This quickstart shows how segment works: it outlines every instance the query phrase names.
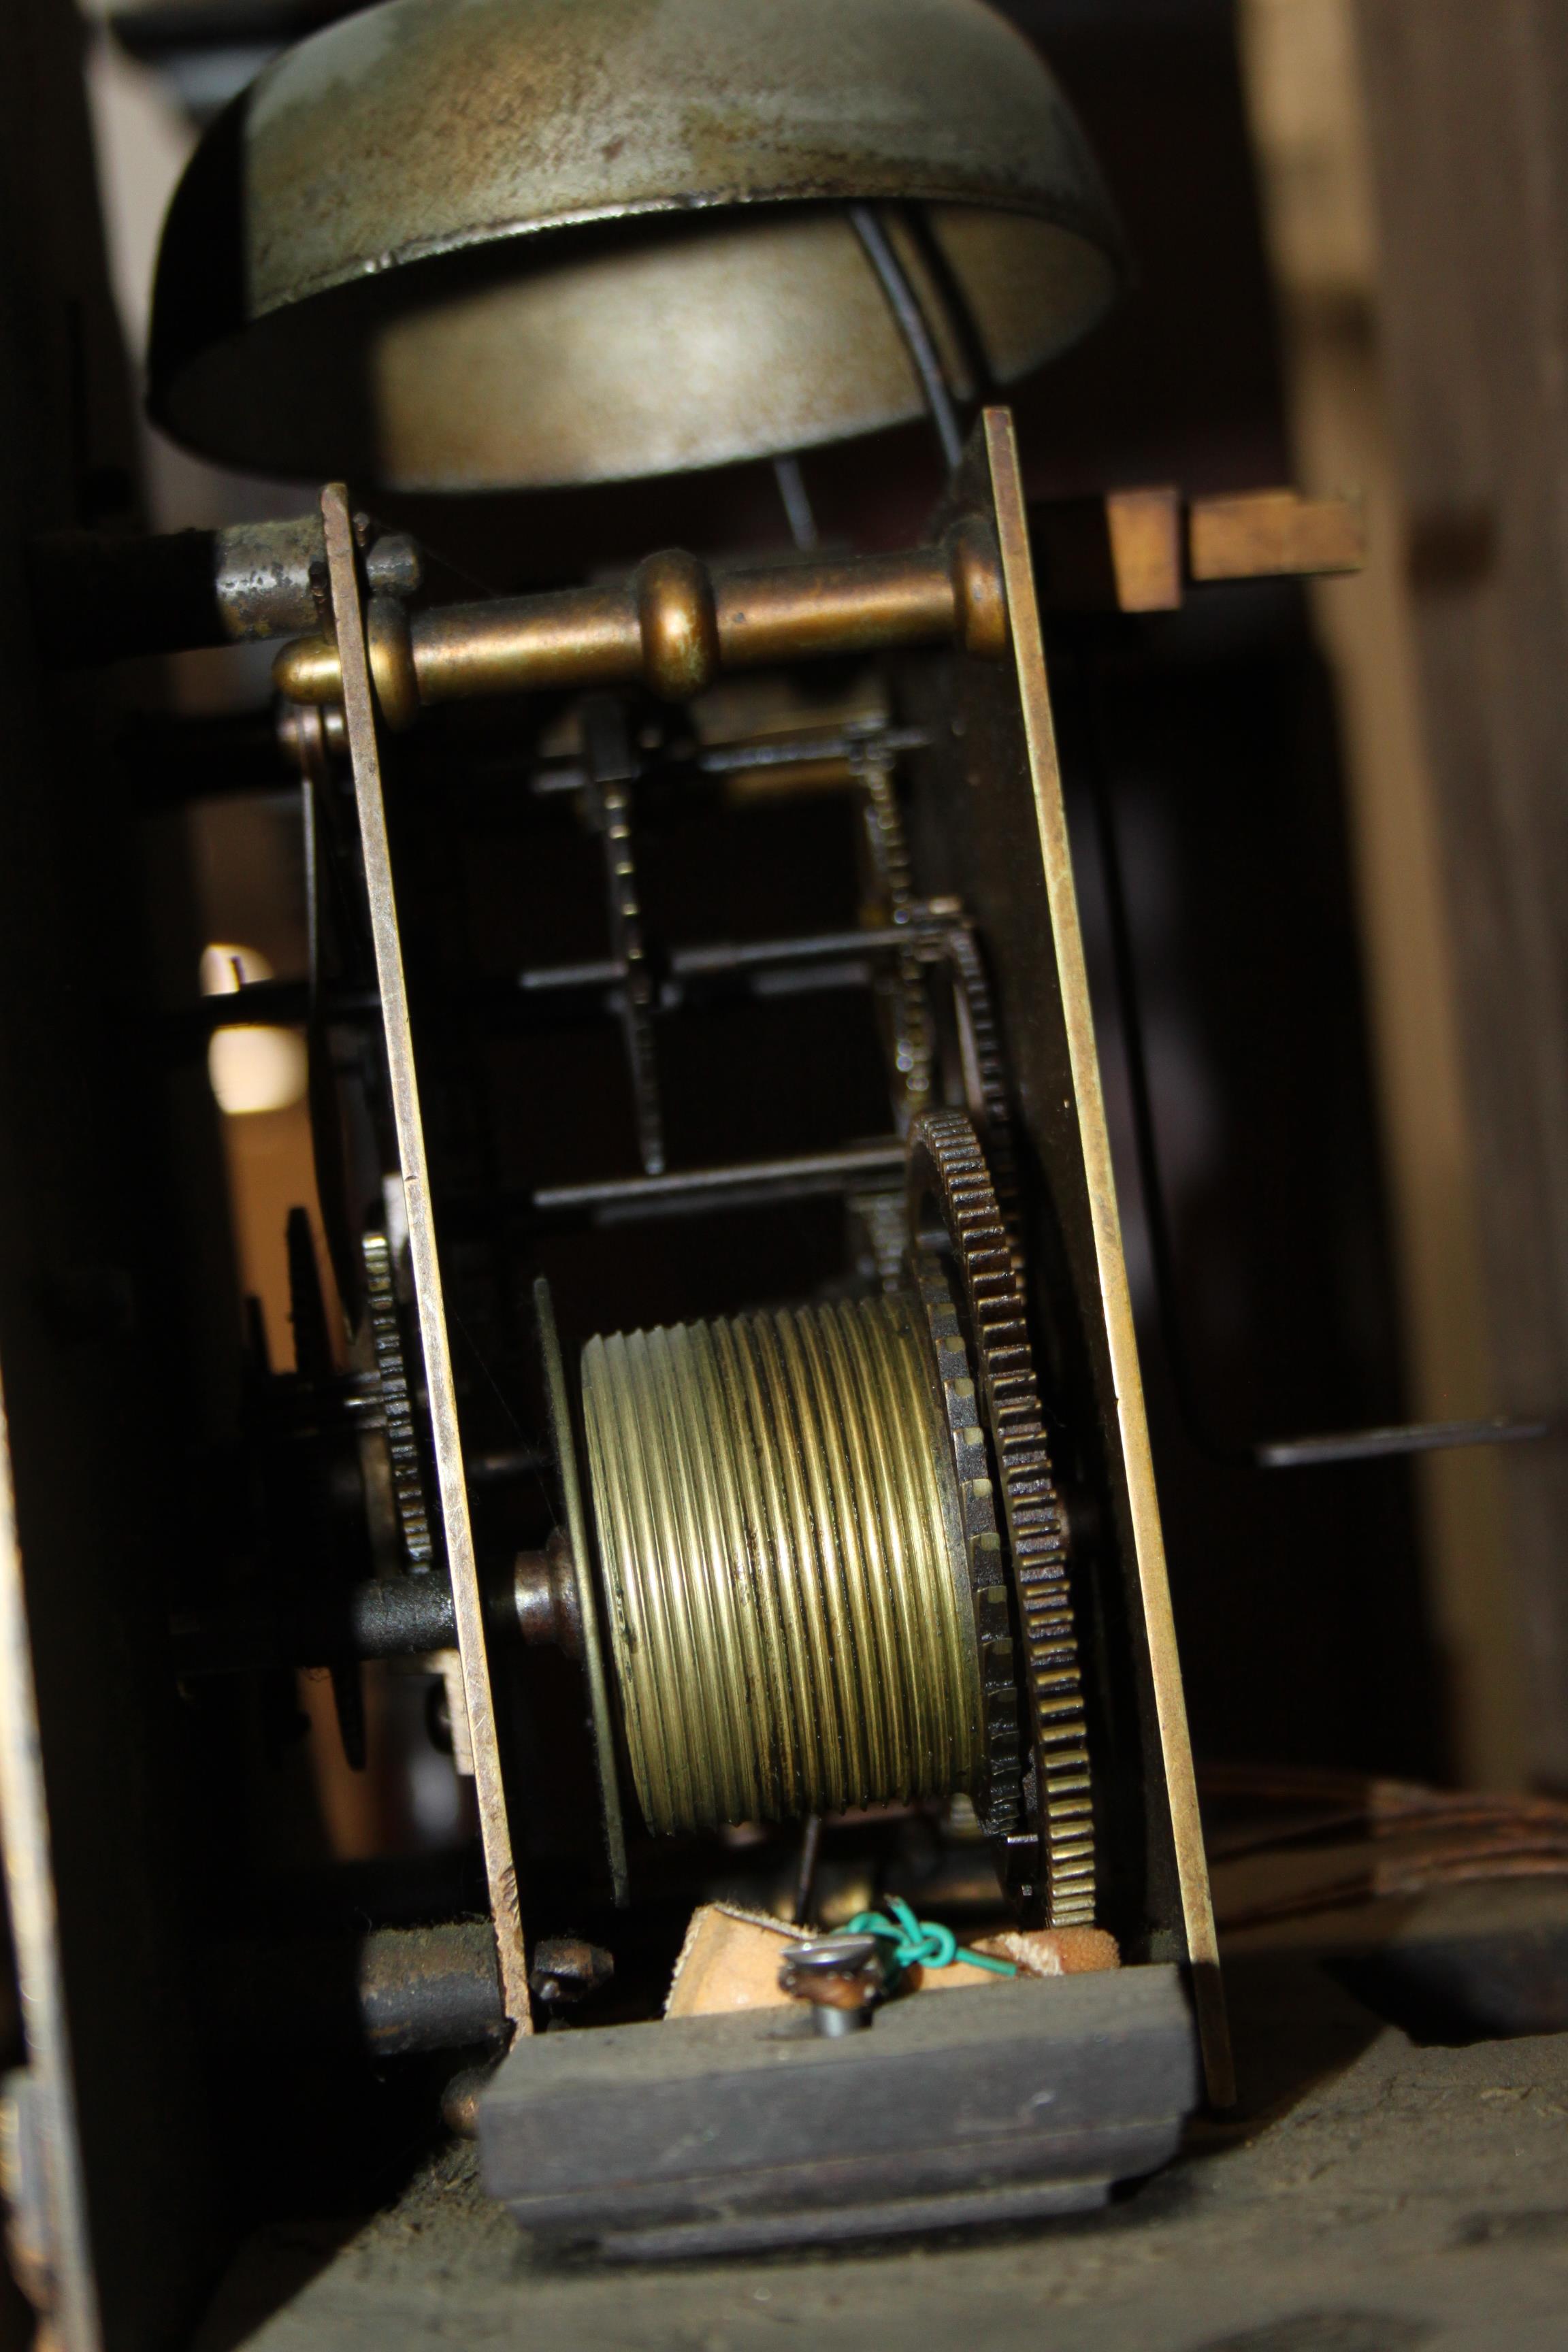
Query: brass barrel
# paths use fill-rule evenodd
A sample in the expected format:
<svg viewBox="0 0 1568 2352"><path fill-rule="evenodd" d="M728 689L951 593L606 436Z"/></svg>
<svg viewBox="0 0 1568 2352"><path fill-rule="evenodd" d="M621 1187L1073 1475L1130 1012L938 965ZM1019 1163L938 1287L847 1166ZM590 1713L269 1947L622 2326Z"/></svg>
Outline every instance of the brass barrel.
<svg viewBox="0 0 1568 2352"><path fill-rule="evenodd" d="M616 1671L637 1791L649 1828L663 1833L946 1794L968 1789L981 1759L983 1695L952 1457L923 1348L919 1302L898 1297L790 1309L591 1339L582 1360L589 1466Z"/></svg>
<svg viewBox="0 0 1568 2352"><path fill-rule="evenodd" d="M700 693L721 671L809 656L946 642L984 658L1000 658L1007 647L1008 624L994 534L973 517L953 526L940 545L886 554L717 573L689 553L675 549L647 557L625 583L435 608L407 616L391 596L374 599L369 648L374 686L383 718L395 728L409 725L424 705L477 696L636 683L671 702ZM330 638L315 636L285 645L274 663L275 682L286 698L309 704L333 704L342 697L338 648Z"/></svg>

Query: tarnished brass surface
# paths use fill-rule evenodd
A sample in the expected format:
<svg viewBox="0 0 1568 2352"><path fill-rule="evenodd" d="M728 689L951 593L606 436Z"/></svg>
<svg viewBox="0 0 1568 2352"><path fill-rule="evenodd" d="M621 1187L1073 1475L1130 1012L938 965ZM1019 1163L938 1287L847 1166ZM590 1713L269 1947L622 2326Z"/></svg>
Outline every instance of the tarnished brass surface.
<svg viewBox="0 0 1568 2352"><path fill-rule="evenodd" d="M363 609L347 495L341 484L328 484L321 497L334 623L342 654L344 717L358 818L391 1096L408 1222L409 1255L425 1370L442 1523L451 1585L479 1825L505 2015L519 2032L531 2032L520 1899L497 1735L494 1695L458 1412L385 814Z"/></svg>
<svg viewBox="0 0 1568 2352"><path fill-rule="evenodd" d="M995 539L983 525L966 521L938 545L891 555L717 574L683 551L667 551L646 559L623 587L595 587L431 609L406 620L394 598L376 596L370 604L370 663L381 715L395 729L409 725L423 703L547 688L639 682L668 700L685 700L701 691L721 671L808 656L946 641L995 660L1006 650L1006 611ZM341 664L334 643L314 636L284 646L273 667L278 688L293 702L333 704L342 697Z"/></svg>
<svg viewBox="0 0 1568 2352"><path fill-rule="evenodd" d="M624 1821L617 1774L615 1737L582 1490L565 1369L548 1280L539 1276L533 1288L535 1318L545 1382L546 1404L565 1521L565 1537L575 1589L603 1827L613 1898L618 1908L630 1900Z"/></svg>
<svg viewBox="0 0 1568 2352"><path fill-rule="evenodd" d="M1011 658L1007 666L954 663L948 729L933 730L928 788L963 798L971 818L959 839L956 880L987 944L1012 1064L1024 1150L1038 1169L1054 1230L1052 1249L1034 1253L1042 1324L1055 1330L1058 1353L1047 1403L1072 1429L1087 1475L1104 1503L1095 1574L1107 1609L1115 1597L1133 1654L1134 1689L1121 1732L1136 1748L1100 1777L1108 1810L1107 1862L1115 1839L1143 1838L1140 1900L1163 1938L1176 1939L1190 1967L1211 2098L1223 2105L1235 2095L1205 1859L1098 1054L1016 439L1006 410L987 409L953 486L952 509L985 518L997 531L1009 612ZM911 701L923 683L910 672Z"/></svg>
<svg viewBox="0 0 1568 2352"><path fill-rule="evenodd" d="M1043 874L1066 1083L1081 1162L1088 1261L1079 1271L1084 1297L1094 1300L1101 1321L1096 1336L1108 1358L1124 1502L1132 1530L1148 1664L1185 1936L1211 2095L1220 2105L1233 2103L1234 2089L1205 1848L1104 1102L1056 738L1037 614L1016 440L1008 413L991 409L984 418L986 464L1012 616L1018 695L1033 800L1037 853Z"/></svg>
<svg viewBox="0 0 1568 2352"><path fill-rule="evenodd" d="M366 648L373 687L379 713L389 728L401 732L419 716L420 698L408 616L402 604L395 596L373 595L366 608ZM331 646L332 663L341 683L341 669L335 644L323 640Z"/></svg>
<svg viewBox="0 0 1568 2352"><path fill-rule="evenodd" d="M206 135L175 196L160 256L152 346L152 407L175 436L225 460L296 476L345 471L402 487L479 488L633 478L805 447L920 415L923 395L907 345L843 206L852 203L917 208L915 228L889 210L886 224L956 393L973 392L955 296L994 381L1011 382L1076 340L1112 299L1121 274L1119 231L1090 154L1049 72L1020 33L975 0L392 0L316 35L279 59Z"/></svg>
<svg viewBox="0 0 1568 2352"><path fill-rule="evenodd" d="M918 1334L920 1307L903 1297L784 1311L590 1340L582 1363L591 1483L627 1740L640 1803L650 1827L663 1832L966 1790L977 1768L982 1733L981 1684L952 1454Z"/></svg>

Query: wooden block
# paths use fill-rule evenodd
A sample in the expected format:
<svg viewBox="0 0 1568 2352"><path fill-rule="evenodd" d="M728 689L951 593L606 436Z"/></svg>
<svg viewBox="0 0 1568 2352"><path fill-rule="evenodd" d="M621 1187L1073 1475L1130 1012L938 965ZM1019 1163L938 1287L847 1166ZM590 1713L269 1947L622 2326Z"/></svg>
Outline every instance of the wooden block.
<svg viewBox="0 0 1568 2352"><path fill-rule="evenodd" d="M1364 520L1359 501L1349 498L1307 499L1287 488L1235 496L1192 499L1188 514L1188 569L1193 582L1207 583L1266 577L1341 573L1361 570L1365 561Z"/></svg>
<svg viewBox="0 0 1568 2352"><path fill-rule="evenodd" d="M1122 489L1101 496L1042 502L1030 509L1030 528L1042 607L1052 613L1149 612L1177 609L1182 603L1184 587L1181 499L1174 488Z"/></svg>
<svg viewBox="0 0 1568 2352"><path fill-rule="evenodd" d="M1125 614L1177 610L1184 600L1180 499L1175 488L1156 488L1110 492L1105 504L1118 609Z"/></svg>
<svg viewBox="0 0 1568 2352"><path fill-rule="evenodd" d="M793 2005L777 1982L782 1953L803 1931L786 1923L727 1904L710 1904L695 1910L676 1968L665 2010L666 2019L722 2014L758 2008ZM973 1949L1013 1961L1020 1977L1045 1978L1106 1970L1121 1965L1114 1937L1092 1927L1035 1931L1007 1930L976 1940ZM995 1972L956 1961L945 1969L911 1970L900 1990L906 1992L996 1985L1011 1980Z"/></svg>
<svg viewBox="0 0 1568 2352"><path fill-rule="evenodd" d="M664 2013L667 2019L721 2014L763 2007L794 2005L777 1981L784 1948L799 1939L802 1931L776 1919L723 1904L710 1904L695 1910L677 1964Z"/></svg>
<svg viewBox="0 0 1568 2352"><path fill-rule="evenodd" d="M1120 1969L1121 1963L1117 1942L1108 1932L1095 1928L1071 1927L1054 1930L1009 1930L974 1939L972 1948L986 1955L1013 1961L1020 1977L1049 1978ZM945 1969L921 1970L919 1990L973 1989L982 1984L1011 1981L991 1971L957 1960Z"/></svg>

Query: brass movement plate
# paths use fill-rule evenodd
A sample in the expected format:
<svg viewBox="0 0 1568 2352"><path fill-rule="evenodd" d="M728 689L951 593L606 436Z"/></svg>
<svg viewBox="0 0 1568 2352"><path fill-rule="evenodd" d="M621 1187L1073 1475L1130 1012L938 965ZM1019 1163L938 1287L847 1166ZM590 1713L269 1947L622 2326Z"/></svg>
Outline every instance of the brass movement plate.
<svg viewBox="0 0 1568 2352"><path fill-rule="evenodd" d="M531 2030L518 1884L507 1813L477 1561L470 1518L404 966L351 513L345 488L331 483L321 493L333 617L341 666L346 732L357 808L385 1048L406 1207L414 1290L425 1364L441 1513L454 1605L474 1768L474 1781L505 2013L519 2032Z"/></svg>
<svg viewBox="0 0 1568 2352"><path fill-rule="evenodd" d="M1026 1236L1034 1289L1060 1358L1046 1373L1047 1395L1089 1453L1087 1466L1106 1513L1100 1575L1120 1575L1135 1665L1133 1701L1142 1748L1144 1907L1190 1965L1211 2099L1230 2105L1234 2088L1206 1865L1100 1070L1016 437L1007 409L984 411L940 520L976 514L995 527L1011 621L1011 661L1001 665L953 657L949 707L922 692L936 740L922 782L942 795L959 863L954 877L987 948L1018 1098L1023 1151L1034 1164L1056 1228ZM921 679L910 669L910 693L922 695Z"/></svg>

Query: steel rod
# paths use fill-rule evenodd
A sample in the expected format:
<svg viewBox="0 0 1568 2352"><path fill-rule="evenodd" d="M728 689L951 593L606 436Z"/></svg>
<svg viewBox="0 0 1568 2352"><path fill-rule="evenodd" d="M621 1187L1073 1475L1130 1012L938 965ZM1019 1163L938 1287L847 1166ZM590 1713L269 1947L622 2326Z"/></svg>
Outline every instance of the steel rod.
<svg viewBox="0 0 1568 2352"><path fill-rule="evenodd" d="M875 207L858 203L848 207L848 216L908 349L949 474L956 469L963 455L963 439L954 402L941 364L931 324Z"/></svg>
<svg viewBox="0 0 1568 2352"><path fill-rule="evenodd" d="M738 1204L775 1197L794 1198L808 1192L831 1192L867 1181L902 1176L906 1150L900 1139L825 1152L666 1173L658 1178L635 1177L542 1188L531 1194L531 1207L543 1215L586 1213L596 1222L619 1222L708 1207L731 1200Z"/></svg>
<svg viewBox="0 0 1568 2352"><path fill-rule="evenodd" d="M1475 1421L1405 1424L1260 1443L1253 1450L1258 1467L1272 1470L1354 1463L1436 1451L1538 1441L1552 1434L1552 1423L1545 1419L1528 1421L1498 1417Z"/></svg>
<svg viewBox="0 0 1568 2352"><path fill-rule="evenodd" d="M912 726L860 730L841 730L831 733L793 737L781 741L762 741L710 747L698 753L697 765L703 773L721 774L766 767L783 767L862 756L869 744L891 753L927 749L931 740L927 730Z"/></svg>

